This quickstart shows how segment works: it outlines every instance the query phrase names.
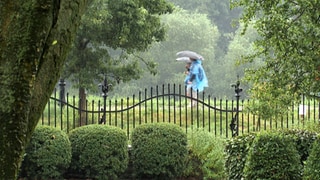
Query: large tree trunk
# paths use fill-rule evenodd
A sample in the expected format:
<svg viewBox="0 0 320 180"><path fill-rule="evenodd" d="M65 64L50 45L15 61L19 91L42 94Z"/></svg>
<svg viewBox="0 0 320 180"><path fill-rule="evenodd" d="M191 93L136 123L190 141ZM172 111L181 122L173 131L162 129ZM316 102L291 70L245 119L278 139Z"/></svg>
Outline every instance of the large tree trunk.
<svg viewBox="0 0 320 180"><path fill-rule="evenodd" d="M83 14L90 0L0 0L0 7L0 88L0 151L0 179L16 179L26 144L28 143L36 125L60 75L60 72L79 23L81 15Z"/></svg>

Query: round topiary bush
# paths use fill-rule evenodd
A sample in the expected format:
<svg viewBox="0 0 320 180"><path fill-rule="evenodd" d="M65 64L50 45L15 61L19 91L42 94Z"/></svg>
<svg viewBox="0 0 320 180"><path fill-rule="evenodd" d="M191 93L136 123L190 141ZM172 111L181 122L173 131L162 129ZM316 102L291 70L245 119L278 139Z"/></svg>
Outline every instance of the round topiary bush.
<svg viewBox="0 0 320 180"><path fill-rule="evenodd" d="M103 125L98 125L89 125L80 127L73 130L69 133L69 138L71 143L72 149L72 159L69 172L69 176L82 178L105 179L117 179L119 175L125 171L128 165L128 153L127 138L125 132L121 129L116 127Z"/></svg>
<svg viewBox="0 0 320 180"><path fill-rule="evenodd" d="M303 179L306 180L311 180L320 179L320 137L318 137L314 142L312 146L310 154L308 158L304 167L304 172Z"/></svg>
<svg viewBox="0 0 320 180"><path fill-rule="evenodd" d="M254 140L248 154L244 170L245 179L262 179L285 180L291 180L293 179L298 180L302 178L301 173L302 166L300 162L300 157L293 140L290 136L275 132L263 132L258 134Z"/></svg>
<svg viewBox="0 0 320 180"><path fill-rule="evenodd" d="M133 130L132 135L132 158L133 170L136 177L140 178L153 179L151 178L160 179L170 179L176 177L181 176L185 169L186 161L188 155L187 142L187 136L179 126L173 124L165 123L153 123L151 124L144 124L137 127Z"/></svg>
<svg viewBox="0 0 320 180"><path fill-rule="evenodd" d="M37 126L32 136L30 142L27 146L25 152L26 153L21 167L21 176L26 177L29 179L63 179L63 174L68 168L70 164L71 160L71 145L67 134L60 130L47 126Z"/></svg>

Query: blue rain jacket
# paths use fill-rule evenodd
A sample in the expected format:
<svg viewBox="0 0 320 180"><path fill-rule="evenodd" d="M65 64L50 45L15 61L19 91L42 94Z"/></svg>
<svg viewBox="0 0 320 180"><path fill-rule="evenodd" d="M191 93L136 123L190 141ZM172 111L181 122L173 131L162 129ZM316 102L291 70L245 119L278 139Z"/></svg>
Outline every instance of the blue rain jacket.
<svg viewBox="0 0 320 180"><path fill-rule="evenodd" d="M208 87L208 80L206 76L205 72L202 66L202 61L200 60L194 60L191 65L189 74L186 76L185 81L186 86L187 84L187 83L194 74L195 76L195 77L192 82L192 89L195 91L199 91L199 92L203 91L205 87Z"/></svg>

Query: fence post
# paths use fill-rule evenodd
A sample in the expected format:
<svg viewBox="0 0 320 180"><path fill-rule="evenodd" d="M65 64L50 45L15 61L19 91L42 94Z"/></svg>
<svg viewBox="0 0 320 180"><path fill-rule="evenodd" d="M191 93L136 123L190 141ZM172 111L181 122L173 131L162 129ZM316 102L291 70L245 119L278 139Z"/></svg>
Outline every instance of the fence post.
<svg viewBox="0 0 320 180"><path fill-rule="evenodd" d="M232 119L230 126L230 128L232 132L232 137L238 136L239 134L238 135L239 129L239 115L238 117L239 111L239 105L240 93L242 92L242 88L240 88L240 85L239 76L238 79L236 83L237 84L232 84L231 86L235 88L236 105L236 111L235 115Z"/></svg>
<svg viewBox="0 0 320 180"><path fill-rule="evenodd" d="M103 110L103 115L99 122L99 124L106 124L106 100L108 95L109 87L110 86L112 85L110 84L108 84L107 79L105 74L103 83L100 83L99 86L100 86L103 93L103 95L102 93L104 101Z"/></svg>
<svg viewBox="0 0 320 180"><path fill-rule="evenodd" d="M60 90L59 95L60 103L59 103L61 107L64 107L66 101L65 100L65 89L66 81L65 83L64 79L61 78L59 82L59 88Z"/></svg>

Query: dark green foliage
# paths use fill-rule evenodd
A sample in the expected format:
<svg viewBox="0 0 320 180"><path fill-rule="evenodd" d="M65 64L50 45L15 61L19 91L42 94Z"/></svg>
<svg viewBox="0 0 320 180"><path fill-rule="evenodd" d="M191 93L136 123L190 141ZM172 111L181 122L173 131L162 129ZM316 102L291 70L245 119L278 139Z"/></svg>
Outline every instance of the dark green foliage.
<svg viewBox="0 0 320 180"><path fill-rule="evenodd" d="M306 180L313 180L320 179L320 141L319 136L314 142L311 149L310 154L310 155L307 160L304 169L304 174L303 179Z"/></svg>
<svg viewBox="0 0 320 180"><path fill-rule="evenodd" d="M224 152L224 140L205 130L201 129L196 129L188 134L188 143L189 153L188 166L187 171L184 176L189 177L197 177L201 179L221 179L225 178L224 165L225 161Z"/></svg>
<svg viewBox="0 0 320 180"><path fill-rule="evenodd" d="M70 164L71 160L71 145L69 140L67 134L53 127L43 126L38 126L32 135L31 140L26 149L26 154L23 161L21 168L21 174L23 177L27 177L31 179L62 179L64 173L68 168Z"/></svg>
<svg viewBox="0 0 320 180"><path fill-rule="evenodd" d="M319 11L320 1L298 0L300 1L284 0L267 0L259 1L238 0L234 1L230 1L232 7L239 7L244 9L240 21L247 27L252 24L260 36L255 42L256 49L248 55L242 56L240 61L247 62L251 64L261 58L264 60L258 68L250 68L246 69L246 78L253 87L251 89L250 98L259 100L259 102L251 107L258 115L266 117L272 117L278 112L287 113L293 103L298 103L301 99L301 95L310 95L319 92L320 83L319 79L319 53L318 49L320 45L319 20Z"/></svg>
<svg viewBox="0 0 320 180"><path fill-rule="evenodd" d="M293 129L289 130L280 130L280 132L282 132L288 135L291 135L294 140L296 144L296 148L298 151L301 158L300 159L301 163L304 164L303 162L306 161L309 155L310 148L317 137L317 133L305 130Z"/></svg>
<svg viewBox="0 0 320 180"><path fill-rule="evenodd" d="M70 169L70 174L74 174L81 175L87 178L102 179L117 179L119 175L125 171L127 167L128 163L127 138L125 132L119 128L111 126L99 125L89 125L80 127L75 129L70 132L69 137L71 143L72 149L72 159Z"/></svg>
<svg viewBox="0 0 320 180"><path fill-rule="evenodd" d="M243 172L248 152L250 147L252 143L255 138L255 134L243 134L245 135L238 136L231 139L227 141L226 148L225 146L226 158L225 167L227 175L228 175L228 179L233 180L238 180L243 178L244 177Z"/></svg>
<svg viewBox="0 0 320 180"><path fill-rule="evenodd" d="M284 180L297 180L301 179L302 167L300 161L300 157L293 141L291 137L282 133L272 132L263 132L258 134L254 140L248 154L244 170L245 179L261 179Z"/></svg>
<svg viewBox="0 0 320 180"><path fill-rule="evenodd" d="M188 154L187 143L187 136L179 126L173 124L165 123L154 123L152 124L144 124L137 127L133 130L132 135L132 158L134 171L136 176L140 178L168 179L182 175L185 168L186 159Z"/></svg>

